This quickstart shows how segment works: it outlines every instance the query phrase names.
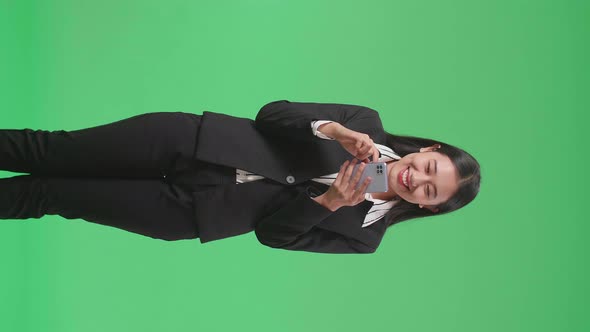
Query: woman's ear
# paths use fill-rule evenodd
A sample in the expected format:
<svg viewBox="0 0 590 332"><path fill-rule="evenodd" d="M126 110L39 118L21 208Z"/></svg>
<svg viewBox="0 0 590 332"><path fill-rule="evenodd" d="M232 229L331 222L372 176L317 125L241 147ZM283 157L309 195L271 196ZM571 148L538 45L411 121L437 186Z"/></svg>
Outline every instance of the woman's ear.
<svg viewBox="0 0 590 332"><path fill-rule="evenodd" d="M426 206L426 208L427 208L433 212L434 213L436 213L440 210L438 208L429 206ZM424 208L425 206L420 204L419 206L420 208Z"/></svg>
<svg viewBox="0 0 590 332"><path fill-rule="evenodd" d="M437 149L441 148L441 145L438 143L428 147L420 148L420 152L428 152L435 151Z"/></svg>

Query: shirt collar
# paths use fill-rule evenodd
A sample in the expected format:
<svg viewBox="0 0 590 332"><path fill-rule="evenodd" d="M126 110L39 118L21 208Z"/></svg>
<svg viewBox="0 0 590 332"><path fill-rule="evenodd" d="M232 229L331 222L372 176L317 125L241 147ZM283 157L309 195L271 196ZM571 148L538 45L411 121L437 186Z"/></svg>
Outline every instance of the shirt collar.
<svg viewBox="0 0 590 332"><path fill-rule="evenodd" d="M378 149L380 153L380 158L379 156L378 162L385 162L393 160L397 160L401 159L390 147L383 145L375 143L375 145Z"/></svg>

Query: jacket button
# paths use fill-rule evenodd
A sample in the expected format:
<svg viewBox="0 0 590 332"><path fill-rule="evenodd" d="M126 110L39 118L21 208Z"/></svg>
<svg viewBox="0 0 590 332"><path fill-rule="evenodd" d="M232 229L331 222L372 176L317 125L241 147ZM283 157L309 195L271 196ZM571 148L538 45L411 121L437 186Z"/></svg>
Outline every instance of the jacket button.
<svg viewBox="0 0 590 332"><path fill-rule="evenodd" d="M295 182L295 178L291 175L290 175L286 177L286 181L289 183L293 183Z"/></svg>

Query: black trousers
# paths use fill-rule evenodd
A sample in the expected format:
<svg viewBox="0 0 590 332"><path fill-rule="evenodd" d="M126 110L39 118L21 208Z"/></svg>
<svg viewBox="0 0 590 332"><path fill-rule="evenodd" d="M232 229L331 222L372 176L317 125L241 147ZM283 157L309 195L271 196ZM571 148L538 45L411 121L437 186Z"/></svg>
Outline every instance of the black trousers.
<svg viewBox="0 0 590 332"><path fill-rule="evenodd" d="M201 162L193 158L201 116L182 112L155 112L135 116L108 124L85 129L70 131L61 130L53 131L26 129L0 130L0 169L10 171L29 174L0 179L0 219L19 219L40 218L46 215L58 215L67 219L79 219L114 227L157 239L170 240L192 239L199 236L194 216L192 191L204 190L222 181L215 174L225 174L225 182L233 170Z"/></svg>

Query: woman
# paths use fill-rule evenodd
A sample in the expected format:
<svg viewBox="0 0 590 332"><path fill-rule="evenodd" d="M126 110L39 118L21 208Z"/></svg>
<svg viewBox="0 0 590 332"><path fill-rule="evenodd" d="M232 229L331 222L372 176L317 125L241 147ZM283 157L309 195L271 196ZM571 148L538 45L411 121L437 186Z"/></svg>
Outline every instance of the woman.
<svg viewBox="0 0 590 332"><path fill-rule="evenodd" d="M255 231L258 240L268 247L326 253L375 253L388 226L405 219L451 212L474 200L479 188L479 165L469 154L453 146L431 140L391 135L384 131L378 113L370 108L345 104L294 102L279 100L264 105L254 120L206 111L201 115L178 112L147 113L109 124L75 131L0 130L0 169L32 174L0 180L0 219L40 218L49 213L69 219L78 218L163 240L198 239L203 243ZM364 161L386 161L390 187L386 193L365 194L366 182L355 191L359 178L350 176L355 160L348 162L352 157Z"/></svg>

